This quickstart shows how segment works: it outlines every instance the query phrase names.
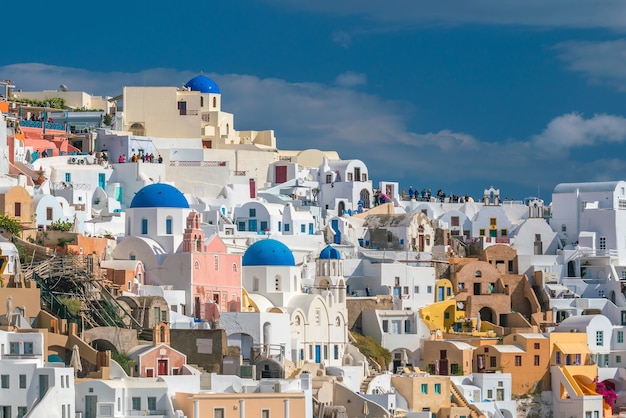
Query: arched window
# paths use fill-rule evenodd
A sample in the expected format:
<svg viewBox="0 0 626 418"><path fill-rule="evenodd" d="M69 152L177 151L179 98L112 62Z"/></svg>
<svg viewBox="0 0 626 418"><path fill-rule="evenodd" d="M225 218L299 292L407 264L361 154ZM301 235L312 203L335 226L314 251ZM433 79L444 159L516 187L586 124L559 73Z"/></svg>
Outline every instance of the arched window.
<svg viewBox="0 0 626 418"><path fill-rule="evenodd" d="M253 280L253 291L258 292L259 290L259 279L258 277L254 277Z"/></svg>
<svg viewBox="0 0 626 418"><path fill-rule="evenodd" d="M232 266L232 270L233 272L237 272L238 270L238 268L237 263L233 263Z"/></svg>
<svg viewBox="0 0 626 418"><path fill-rule="evenodd" d="M475 277L479 278L482 277L482 274L480 270L476 270L478 271L475 271Z"/></svg>
<svg viewBox="0 0 626 418"><path fill-rule="evenodd" d="M200 268L200 264L198 260L197 259L194 263L194 268L197 270L201 269Z"/></svg>
<svg viewBox="0 0 626 418"><path fill-rule="evenodd" d="M142 123L132 123L129 129L133 135L140 136L145 136L145 129Z"/></svg>
<svg viewBox="0 0 626 418"><path fill-rule="evenodd" d="M146 235L148 234L148 219L144 218L142 219L141 230L141 234Z"/></svg>
<svg viewBox="0 0 626 418"><path fill-rule="evenodd" d="M165 221L165 226L167 236L172 234L172 217L170 216L168 216Z"/></svg>
<svg viewBox="0 0 626 418"><path fill-rule="evenodd" d="M217 107L217 101L216 97L213 97L213 106L214 108Z"/></svg>

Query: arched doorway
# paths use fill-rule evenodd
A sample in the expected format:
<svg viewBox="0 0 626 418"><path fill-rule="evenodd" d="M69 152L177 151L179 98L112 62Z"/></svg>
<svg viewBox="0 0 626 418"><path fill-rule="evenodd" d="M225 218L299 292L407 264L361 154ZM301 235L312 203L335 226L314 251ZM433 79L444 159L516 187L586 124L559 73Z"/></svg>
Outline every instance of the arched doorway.
<svg viewBox="0 0 626 418"><path fill-rule="evenodd" d="M370 194L369 190L366 189L362 189L360 193L360 199L363 203L363 208L370 208Z"/></svg>
<svg viewBox="0 0 626 418"><path fill-rule="evenodd" d="M485 321L489 322L493 324L497 324L494 322L495 318L495 313L491 308L487 307L483 307L479 312L480 317L481 321Z"/></svg>
<svg viewBox="0 0 626 418"><path fill-rule="evenodd" d="M345 211L345 205L344 201L340 201L338 205L338 216L342 216Z"/></svg>

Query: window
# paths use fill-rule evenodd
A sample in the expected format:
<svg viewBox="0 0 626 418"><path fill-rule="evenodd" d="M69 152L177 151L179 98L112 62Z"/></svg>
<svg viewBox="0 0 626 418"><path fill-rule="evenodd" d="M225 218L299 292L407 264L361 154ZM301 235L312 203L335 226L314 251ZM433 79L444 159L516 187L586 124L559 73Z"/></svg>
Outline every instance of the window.
<svg viewBox="0 0 626 418"><path fill-rule="evenodd" d="M388 322L390 321L386 320L383 320L382 322L382 326L383 332L388 332Z"/></svg>
<svg viewBox="0 0 626 418"><path fill-rule="evenodd" d="M18 407L17 408L17 418L22 418L27 415L28 410L26 406L20 406Z"/></svg>
<svg viewBox="0 0 626 418"><path fill-rule="evenodd" d="M556 351L555 356L555 361L557 365L561 364L561 353L560 351Z"/></svg>
<svg viewBox="0 0 626 418"><path fill-rule="evenodd" d="M441 384L437 383L435 384L434 385L434 393L437 394L441 394Z"/></svg>
<svg viewBox="0 0 626 418"><path fill-rule="evenodd" d="M562 226L561 224L561 232L567 232L567 225L563 224Z"/></svg>
<svg viewBox="0 0 626 418"><path fill-rule="evenodd" d="M47 207L46 210L46 220L51 221L53 220L53 208L49 207Z"/></svg>
<svg viewBox="0 0 626 418"><path fill-rule="evenodd" d="M301 226L301 233L305 233L306 231L306 226L307 225L303 224Z"/></svg>
<svg viewBox="0 0 626 418"><path fill-rule="evenodd" d="M24 354L32 355L33 353L33 343L31 342L24 342Z"/></svg>
<svg viewBox="0 0 626 418"><path fill-rule="evenodd" d="M540 356L538 355L534 355L534 366L539 366L540 364Z"/></svg>
<svg viewBox="0 0 626 418"><path fill-rule="evenodd" d="M19 353L19 342L10 342L9 347L11 356L12 355L18 355Z"/></svg>
<svg viewBox="0 0 626 418"><path fill-rule="evenodd" d="M476 270L478 271L475 271L475 277L480 278L478 277L482 277L482 274L480 270Z"/></svg>
<svg viewBox="0 0 626 418"><path fill-rule="evenodd" d="M421 394L428 394L428 384L421 384Z"/></svg>
<svg viewBox="0 0 626 418"><path fill-rule="evenodd" d="M495 218L490 218L490 226L496 226L497 223L497 219Z"/></svg>
<svg viewBox="0 0 626 418"><path fill-rule="evenodd" d="M270 410L265 409L261 411L261 418L270 418Z"/></svg>
<svg viewBox="0 0 626 418"><path fill-rule="evenodd" d="M501 229L501 236L506 237L508 234L508 230L506 229Z"/></svg>
<svg viewBox="0 0 626 418"><path fill-rule="evenodd" d="M156 397L149 397L147 398L148 410L153 411L157 410L156 405Z"/></svg>
<svg viewBox="0 0 626 418"><path fill-rule="evenodd" d="M352 181L353 179L353 175L352 173L348 173L347 175L347 179L348 181Z"/></svg>
<svg viewBox="0 0 626 418"><path fill-rule="evenodd" d="M170 218L166 219L166 234L170 235L171 233L172 235L172 220L173 219Z"/></svg>
<svg viewBox="0 0 626 418"><path fill-rule="evenodd" d="M623 331L618 331L617 334L617 342L619 343L623 343L624 341L624 335Z"/></svg>
<svg viewBox="0 0 626 418"><path fill-rule="evenodd" d="M250 210L249 208L249 217L256 217L256 210L255 208L251 208Z"/></svg>
<svg viewBox="0 0 626 418"><path fill-rule="evenodd" d="M141 226L142 230L141 234L148 234L148 219L144 219L146 218L142 219Z"/></svg>
<svg viewBox="0 0 626 418"><path fill-rule="evenodd" d="M337 360L339 359L339 347L336 343L334 346L334 359Z"/></svg>
<svg viewBox="0 0 626 418"><path fill-rule="evenodd" d="M606 250L606 237L600 237L599 240L599 248L602 250Z"/></svg>
<svg viewBox="0 0 626 418"><path fill-rule="evenodd" d="M427 292L428 294L432 294L432 286L427 286Z"/></svg>
<svg viewBox="0 0 626 418"><path fill-rule="evenodd" d="M290 230L290 223L289 225L288 223L284 225L284 230L285 232L289 232Z"/></svg>
<svg viewBox="0 0 626 418"><path fill-rule="evenodd" d="M219 270L219 255L215 255L214 258L214 268L215 270Z"/></svg>
<svg viewBox="0 0 626 418"><path fill-rule="evenodd" d="M419 294L419 286L414 286L414 293Z"/></svg>
<svg viewBox="0 0 626 418"><path fill-rule="evenodd" d="M21 389L25 389L27 384L27 379L26 375L22 374L20 374L19 377L19 388Z"/></svg>
<svg viewBox="0 0 626 418"><path fill-rule="evenodd" d="M71 173L65 173L65 182L71 182Z"/></svg>
<svg viewBox="0 0 626 418"><path fill-rule="evenodd" d="M497 365L497 358L495 356L491 356L490 359L490 367L495 368Z"/></svg>
<svg viewBox="0 0 626 418"><path fill-rule="evenodd" d="M225 412L224 408L215 408L213 411L213 418L225 418Z"/></svg>
<svg viewBox="0 0 626 418"><path fill-rule="evenodd" d="M515 357L515 366L521 366L522 364L522 357L517 355Z"/></svg>
<svg viewBox="0 0 626 418"><path fill-rule="evenodd" d="M10 379L9 375L0 375L0 387L3 389L9 389L9 383Z"/></svg>
<svg viewBox="0 0 626 418"><path fill-rule="evenodd" d="M409 288L408 286L404 286L403 289L403 294L408 295L409 293Z"/></svg>
<svg viewBox="0 0 626 418"><path fill-rule="evenodd" d="M451 226L459 226L459 217L457 216L452 216L451 219Z"/></svg>
<svg viewBox="0 0 626 418"><path fill-rule="evenodd" d="M485 236L486 234L486 229L482 228L480 229L479 230L479 235L481 236Z"/></svg>
<svg viewBox="0 0 626 418"><path fill-rule="evenodd" d="M615 358L616 363L621 363L621 355L616 355L616 360Z"/></svg>
<svg viewBox="0 0 626 418"><path fill-rule="evenodd" d="M603 346L603 331L596 331L596 345L599 346Z"/></svg>
<svg viewBox="0 0 626 418"><path fill-rule="evenodd" d="M141 398L139 397L132 397L132 410L138 411L141 410Z"/></svg>
<svg viewBox="0 0 626 418"><path fill-rule="evenodd" d="M14 214L16 217L20 217L21 215L21 202L15 202L14 207Z"/></svg>
<svg viewBox="0 0 626 418"><path fill-rule="evenodd" d="M488 399L492 399L493 397L493 391L492 389L488 389L487 392L487 397Z"/></svg>
<svg viewBox="0 0 626 418"><path fill-rule="evenodd" d="M326 183L328 184L332 183L332 174L327 174L326 177Z"/></svg>

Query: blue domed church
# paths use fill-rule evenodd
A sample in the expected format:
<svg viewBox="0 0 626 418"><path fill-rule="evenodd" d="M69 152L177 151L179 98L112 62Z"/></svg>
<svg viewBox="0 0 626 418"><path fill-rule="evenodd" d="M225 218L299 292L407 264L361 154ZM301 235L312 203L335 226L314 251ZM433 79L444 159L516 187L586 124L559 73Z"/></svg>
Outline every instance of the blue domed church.
<svg viewBox="0 0 626 418"><path fill-rule="evenodd" d="M161 264L157 258L177 252L183 240L183 233L186 227L187 218L191 211L187 200L181 191L173 186L163 183L155 183L144 187L136 193L129 207L126 211L126 223L125 234L127 238L118 244L114 252L114 257L118 259L141 259L148 268ZM145 243L145 245L141 245L128 239L130 236Z"/></svg>
<svg viewBox="0 0 626 418"><path fill-rule="evenodd" d="M340 253L332 247L327 247L321 252L316 265L316 276L313 286L304 288L302 282L302 265L296 265L292 251L282 242L272 239L263 239L252 244L245 253L242 260L242 282L256 312L263 313L288 314L290 323L289 331L269 326L260 332L262 341L254 342L268 347L272 344L280 344L284 346L289 359L300 367L306 362L338 367L351 362L350 357L346 352L348 340L345 279L342 277L343 267Z"/></svg>

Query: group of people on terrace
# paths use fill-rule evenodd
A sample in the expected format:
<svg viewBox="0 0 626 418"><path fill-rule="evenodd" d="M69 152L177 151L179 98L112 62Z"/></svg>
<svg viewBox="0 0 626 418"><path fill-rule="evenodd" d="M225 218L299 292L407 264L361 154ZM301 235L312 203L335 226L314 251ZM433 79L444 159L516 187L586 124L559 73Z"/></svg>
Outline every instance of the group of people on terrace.
<svg viewBox="0 0 626 418"><path fill-rule="evenodd" d="M404 187L402 190L402 200L412 200L414 199L420 201L431 201L433 197L430 189L423 188L420 192L411 185L408 190L408 196L406 193ZM447 195L442 189L438 189L434 197L438 201L442 202L446 202L446 197L449 203L464 203L470 201L470 197L467 193L463 196L461 196L454 194Z"/></svg>
<svg viewBox="0 0 626 418"><path fill-rule="evenodd" d="M160 154L156 158L153 153L147 154L141 153L139 154L133 154L130 159L130 162L136 163L140 161L144 163L162 163L163 159ZM118 159L118 163L126 163L127 159L126 154L122 154Z"/></svg>

